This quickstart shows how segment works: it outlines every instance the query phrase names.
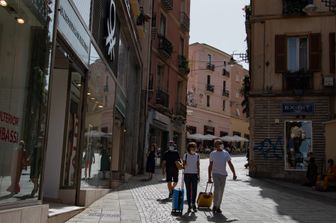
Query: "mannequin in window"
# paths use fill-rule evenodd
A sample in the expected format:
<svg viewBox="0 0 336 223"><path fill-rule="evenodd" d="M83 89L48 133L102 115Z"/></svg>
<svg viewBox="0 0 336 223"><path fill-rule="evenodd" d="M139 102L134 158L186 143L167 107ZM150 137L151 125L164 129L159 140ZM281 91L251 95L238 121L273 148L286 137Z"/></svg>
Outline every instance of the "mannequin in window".
<svg viewBox="0 0 336 223"><path fill-rule="evenodd" d="M300 147L305 137L305 133L301 125L301 123L295 123L293 127L291 128L290 132L290 136L292 140L293 144L293 147L295 155L295 164L296 164L299 162L303 163L303 157L300 151ZM297 165L293 165L295 166Z"/></svg>

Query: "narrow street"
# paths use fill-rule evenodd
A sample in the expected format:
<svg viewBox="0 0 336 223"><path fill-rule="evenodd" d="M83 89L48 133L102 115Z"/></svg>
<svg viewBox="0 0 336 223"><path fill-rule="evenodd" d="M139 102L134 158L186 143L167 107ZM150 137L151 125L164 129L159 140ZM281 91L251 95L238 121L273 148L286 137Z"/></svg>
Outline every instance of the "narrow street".
<svg viewBox="0 0 336 223"><path fill-rule="evenodd" d="M246 160L244 156L233 157L233 162L236 168L238 179L237 181L232 181L230 172L227 182L222 205L223 215L214 214L209 210L200 210L196 213L186 213L186 208L182 217L178 217L170 215L171 209L171 203L165 200L168 195L165 183L161 181L161 175L157 174L153 180L148 182L141 180L145 177L138 176L133 178L121 188L117 191L110 193L101 199L97 201L84 211L68 221L69 223L82 222L174 222L270 222L298 222L302 223L309 222L313 223L318 222L328 223L335 222L335 211L336 199L335 192L321 193L310 192L311 188L306 188L298 185L284 186L282 184L278 185L273 181L248 178L244 165ZM206 184L208 159L201 159L201 182L199 186L199 191L204 190Z"/></svg>

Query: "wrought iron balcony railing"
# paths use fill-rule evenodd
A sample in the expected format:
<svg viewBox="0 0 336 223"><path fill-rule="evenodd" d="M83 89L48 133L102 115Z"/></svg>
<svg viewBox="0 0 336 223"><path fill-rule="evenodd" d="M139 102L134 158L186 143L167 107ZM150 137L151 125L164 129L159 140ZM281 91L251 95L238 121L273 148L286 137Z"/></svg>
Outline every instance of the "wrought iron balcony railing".
<svg viewBox="0 0 336 223"><path fill-rule="evenodd" d="M313 0L283 0L283 15L294 16L304 15L303 9L309 4L311 4Z"/></svg>
<svg viewBox="0 0 336 223"><path fill-rule="evenodd" d="M161 0L161 4L162 8L168 11L168 10L172 10L173 8L173 0Z"/></svg>
<svg viewBox="0 0 336 223"><path fill-rule="evenodd" d="M208 84L206 86L206 90L212 92L214 92L214 85Z"/></svg>
<svg viewBox="0 0 336 223"><path fill-rule="evenodd" d="M215 70L215 65L210 63L207 63L207 69L213 71Z"/></svg>
<svg viewBox="0 0 336 223"><path fill-rule="evenodd" d="M229 91L227 90L223 90L222 95L223 96L229 97Z"/></svg>
<svg viewBox="0 0 336 223"><path fill-rule="evenodd" d="M228 71L224 68L223 69L223 73L221 73L225 76L230 77L230 72Z"/></svg>
<svg viewBox="0 0 336 223"><path fill-rule="evenodd" d="M284 89L287 90L292 90L297 93L303 92L305 90L313 89L313 73L309 71L298 71L294 72L289 72L285 73L283 77L284 83Z"/></svg>
<svg viewBox="0 0 336 223"><path fill-rule="evenodd" d="M178 65L179 71L183 74L188 74L190 71L189 67L189 63L186 57L182 55L178 55Z"/></svg>
<svg viewBox="0 0 336 223"><path fill-rule="evenodd" d="M171 42L168 39L161 35L158 36L159 40L159 48L158 48L161 53L167 58L171 56L173 50L173 46Z"/></svg>
<svg viewBox="0 0 336 223"><path fill-rule="evenodd" d="M190 26L190 20L187 14L183 12L182 11L180 21L181 27L185 32L189 32Z"/></svg>
<svg viewBox="0 0 336 223"><path fill-rule="evenodd" d="M168 108L169 104L169 95L165 92L159 89L158 89L156 93L156 103L165 107Z"/></svg>
<svg viewBox="0 0 336 223"><path fill-rule="evenodd" d="M182 104L183 103L178 103L177 106L177 115L179 115L183 117L186 117L187 113L187 109L186 105Z"/></svg>

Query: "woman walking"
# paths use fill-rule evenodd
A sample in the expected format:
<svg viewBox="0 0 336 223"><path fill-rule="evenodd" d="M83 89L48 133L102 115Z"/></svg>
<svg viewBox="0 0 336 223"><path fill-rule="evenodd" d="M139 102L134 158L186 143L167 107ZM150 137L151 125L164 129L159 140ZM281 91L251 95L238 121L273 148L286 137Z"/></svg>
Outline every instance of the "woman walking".
<svg viewBox="0 0 336 223"><path fill-rule="evenodd" d="M156 145L154 144L152 144L149 150L147 155L146 172L150 173L149 174L149 176L148 180L151 180L153 175L155 171L155 165L156 149Z"/></svg>
<svg viewBox="0 0 336 223"><path fill-rule="evenodd" d="M188 153L184 154L183 160L184 166L184 178L186 187L186 191L188 206L188 212L191 212L192 209L195 212L197 212L196 204L195 204L197 193L197 186L199 179L200 169L199 154L196 153L196 149L197 147L196 143L192 142L190 142L187 147L187 152Z"/></svg>

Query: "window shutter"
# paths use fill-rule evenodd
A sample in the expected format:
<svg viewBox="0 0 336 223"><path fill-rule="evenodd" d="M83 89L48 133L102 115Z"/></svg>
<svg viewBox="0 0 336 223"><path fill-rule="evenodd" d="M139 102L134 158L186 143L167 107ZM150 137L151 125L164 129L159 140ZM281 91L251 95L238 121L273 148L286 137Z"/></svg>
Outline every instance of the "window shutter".
<svg viewBox="0 0 336 223"><path fill-rule="evenodd" d="M335 59L336 61L335 52L335 33L329 33L329 58L330 68L330 72L331 74L335 74Z"/></svg>
<svg viewBox="0 0 336 223"><path fill-rule="evenodd" d="M275 38L275 73L283 73L287 72L287 39L285 35L276 35Z"/></svg>
<svg viewBox="0 0 336 223"><path fill-rule="evenodd" d="M309 44L310 53L309 58L310 66L310 70L314 72L320 72L321 70L321 34L319 33L312 33L311 35L310 33Z"/></svg>

